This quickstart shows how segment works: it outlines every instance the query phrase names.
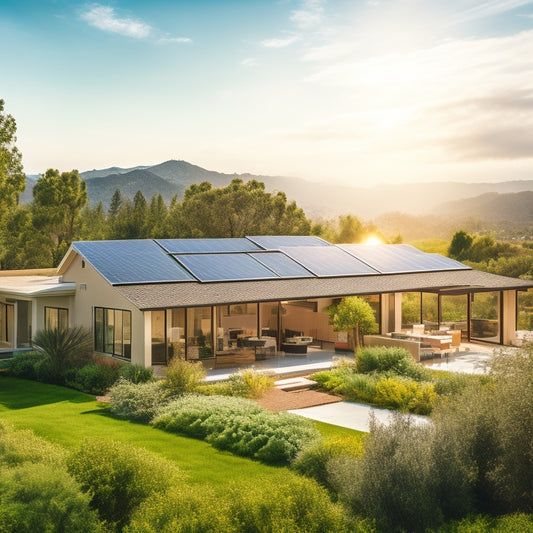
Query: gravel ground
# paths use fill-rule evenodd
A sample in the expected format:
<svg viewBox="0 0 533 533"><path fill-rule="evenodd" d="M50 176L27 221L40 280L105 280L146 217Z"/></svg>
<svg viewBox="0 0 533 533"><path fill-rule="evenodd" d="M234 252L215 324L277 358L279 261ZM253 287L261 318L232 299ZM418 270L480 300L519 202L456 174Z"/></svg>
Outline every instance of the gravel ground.
<svg viewBox="0 0 533 533"><path fill-rule="evenodd" d="M290 392L283 391L276 388L273 388L266 392L262 398L258 400L259 405L273 412L283 411L293 409L298 409L331 403L342 402L341 398L328 394L311 390L305 390Z"/></svg>

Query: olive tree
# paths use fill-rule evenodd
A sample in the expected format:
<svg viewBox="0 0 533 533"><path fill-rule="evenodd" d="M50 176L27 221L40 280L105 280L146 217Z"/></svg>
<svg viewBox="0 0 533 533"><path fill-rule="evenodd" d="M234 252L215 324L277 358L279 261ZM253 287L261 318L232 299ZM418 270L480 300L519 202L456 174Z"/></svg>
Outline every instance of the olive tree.
<svg viewBox="0 0 533 533"><path fill-rule="evenodd" d="M342 299L340 303L329 308L330 322L333 326L334 331L351 331L354 339L354 353L361 346L363 335L377 332L377 326L372 307L364 299L354 296L350 296Z"/></svg>

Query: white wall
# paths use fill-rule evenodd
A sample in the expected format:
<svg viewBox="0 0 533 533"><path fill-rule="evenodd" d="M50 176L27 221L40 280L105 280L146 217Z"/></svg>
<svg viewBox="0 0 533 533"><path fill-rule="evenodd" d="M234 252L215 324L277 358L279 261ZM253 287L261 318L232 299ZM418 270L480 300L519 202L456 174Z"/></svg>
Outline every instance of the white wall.
<svg viewBox="0 0 533 533"><path fill-rule="evenodd" d="M76 292L72 307L71 323L79 326L83 326L93 331L94 311L95 307L111 308L131 311L132 316L131 363L146 366L145 347L145 319L143 313L128 300L121 295L86 261L83 269L81 257L77 255L63 275L63 281L76 282Z"/></svg>

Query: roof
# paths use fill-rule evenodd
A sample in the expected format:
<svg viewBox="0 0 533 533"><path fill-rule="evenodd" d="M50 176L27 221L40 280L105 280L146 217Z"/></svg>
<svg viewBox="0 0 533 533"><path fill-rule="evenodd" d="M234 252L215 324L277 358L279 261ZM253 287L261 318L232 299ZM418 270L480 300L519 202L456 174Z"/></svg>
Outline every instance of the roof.
<svg viewBox="0 0 533 533"><path fill-rule="evenodd" d="M7 294L15 296L27 296L70 295L75 293L76 284L72 282L62 282L61 276L0 276L0 290L3 294Z"/></svg>
<svg viewBox="0 0 533 533"><path fill-rule="evenodd" d="M195 282L187 283L143 284L115 286L116 290L141 310L159 309L175 307L189 307L228 304L242 302L258 302L316 298L341 297L351 295L420 291L447 294L462 294L468 292L521 289L525 290L533 287L533 281L516 279L473 270L454 271L327 278L285 279L254 281L240 281L204 284Z"/></svg>

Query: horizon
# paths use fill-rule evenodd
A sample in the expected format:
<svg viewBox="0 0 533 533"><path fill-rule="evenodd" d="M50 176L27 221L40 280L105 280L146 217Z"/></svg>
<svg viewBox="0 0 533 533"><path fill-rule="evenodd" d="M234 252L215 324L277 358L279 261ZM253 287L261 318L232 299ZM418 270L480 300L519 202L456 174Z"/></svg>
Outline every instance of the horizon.
<svg viewBox="0 0 533 533"><path fill-rule="evenodd" d="M382 184L442 182L487 183L533 180L533 57L533 0L454 0L443 2L372 0L353 2L347 0L215 1L180 2L157 0L148 4L137 0L90 3L57 0L3 2L0 12L0 46L7 51L0 88L6 111L17 120L17 145L22 153L25 173L38 175L53 167L60 170L149 167L174 158L217 172L288 177L367 188Z"/></svg>

